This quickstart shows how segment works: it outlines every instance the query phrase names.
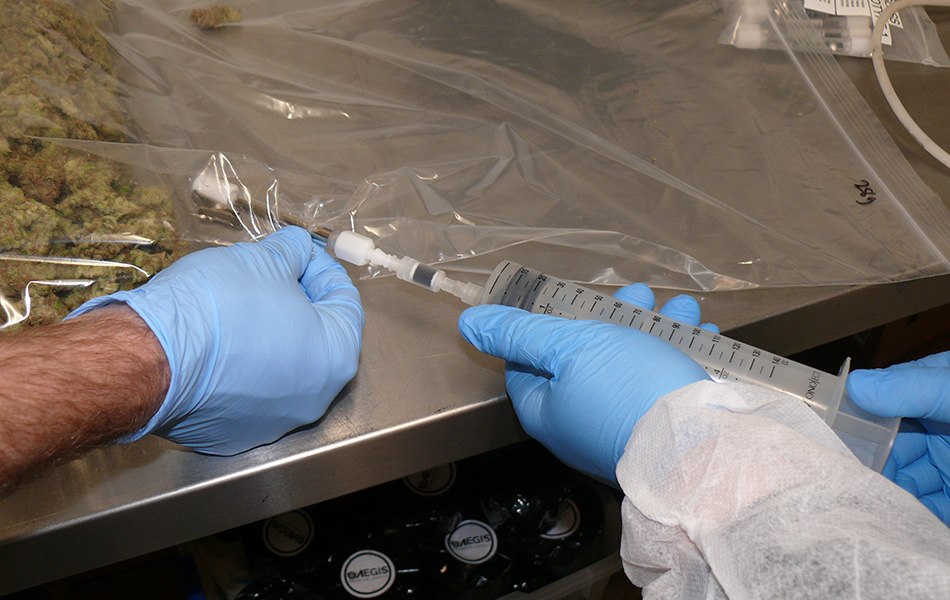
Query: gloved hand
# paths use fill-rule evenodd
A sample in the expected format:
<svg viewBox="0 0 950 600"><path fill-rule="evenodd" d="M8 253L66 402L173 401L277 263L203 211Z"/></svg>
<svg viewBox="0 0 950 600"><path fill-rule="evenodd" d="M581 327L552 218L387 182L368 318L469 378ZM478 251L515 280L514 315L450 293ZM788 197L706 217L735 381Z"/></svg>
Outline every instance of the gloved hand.
<svg viewBox="0 0 950 600"><path fill-rule="evenodd" d="M506 360L506 383L514 408L525 431L544 445L561 460L577 469L609 481L615 481L615 469L636 422L659 398L668 392L707 378L704 369L672 345L635 329L594 321L578 321L527 312L516 308L494 305L483 305L467 309L460 317L460 330L463 336L479 350ZM699 303L687 296L678 296L668 302L660 313L694 326L699 322ZM644 284L633 284L613 294L618 298L652 310L654 301L652 291Z"/></svg>
<svg viewBox="0 0 950 600"><path fill-rule="evenodd" d="M885 417L904 417L890 456L885 466L883 474L916 497L946 524L950 526L950 352L943 352L922 359L877 370L856 370L850 374L847 383L848 394L857 405L873 414Z"/></svg>
<svg viewBox="0 0 950 600"><path fill-rule="evenodd" d="M358 293L343 268L300 227L286 227L257 243L240 243L230 247L206 249L184 257L135 290L122 292L89 301L71 314L69 318L114 302L124 302L142 317L159 340L167 356L171 372L170 386L162 406L143 428L123 441L133 441L151 432L206 454L231 455L275 440L292 429L315 421L356 372L364 317Z"/></svg>

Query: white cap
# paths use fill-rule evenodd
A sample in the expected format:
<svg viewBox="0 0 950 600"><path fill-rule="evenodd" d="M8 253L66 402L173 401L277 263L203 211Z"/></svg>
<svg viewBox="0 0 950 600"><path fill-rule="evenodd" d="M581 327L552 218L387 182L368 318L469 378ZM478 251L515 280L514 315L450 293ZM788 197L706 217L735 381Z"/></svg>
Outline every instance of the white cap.
<svg viewBox="0 0 950 600"><path fill-rule="evenodd" d="M335 234L335 239L332 240L332 252L339 259L358 266L367 265L370 261L370 257L376 249L374 241L370 238L348 230L344 230Z"/></svg>

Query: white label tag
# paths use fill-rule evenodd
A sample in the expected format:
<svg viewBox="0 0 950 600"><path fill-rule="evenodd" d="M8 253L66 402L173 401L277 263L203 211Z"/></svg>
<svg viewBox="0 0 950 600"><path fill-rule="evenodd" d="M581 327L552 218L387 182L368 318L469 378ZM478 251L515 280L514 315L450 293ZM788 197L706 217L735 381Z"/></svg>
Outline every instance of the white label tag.
<svg viewBox="0 0 950 600"><path fill-rule="evenodd" d="M493 557L497 549L497 537L495 531L488 525L478 520L466 520L459 523L457 527L445 537L445 546L450 554L460 561L469 564L478 564L486 562Z"/></svg>
<svg viewBox="0 0 950 600"><path fill-rule="evenodd" d="M804 0L804 9L836 16L865 16L871 18L872 26L877 20L882 10L896 0ZM889 27L893 26L904 29L899 13L894 13L885 28L882 37L882 44L887 45L892 45L892 39Z"/></svg>
<svg viewBox="0 0 950 600"><path fill-rule="evenodd" d="M307 513L300 511L294 511L269 518L264 524L262 533L265 546L273 553L279 556L290 557L300 553L308 547L313 539L315 531L314 523Z"/></svg>
<svg viewBox="0 0 950 600"><path fill-rule="evenodd" d="M897 0L868 0L871 12L872 22L876 22L877 18L886 7ZM888 25L897 27L903 29L904 27L902 21L898 12L895 12L890 19Z"/></svg>
<svg viewBox="0 0 950 600"><path fill-rule="evenodd" d="M395 580L396 572L393 562L385 554L372 550L362 550L351 555L346 561L340 572L340 578L345 590L352 596L359 598L374 598L383 594L392 586Z"/></svg>
<svg viewBox="0 0 950 600"><path fill-rule="evenodd" d="M869 16L871 13L869 0L804 0L804 6L806 10L811 10L831 15L842 16Z"/></svg>

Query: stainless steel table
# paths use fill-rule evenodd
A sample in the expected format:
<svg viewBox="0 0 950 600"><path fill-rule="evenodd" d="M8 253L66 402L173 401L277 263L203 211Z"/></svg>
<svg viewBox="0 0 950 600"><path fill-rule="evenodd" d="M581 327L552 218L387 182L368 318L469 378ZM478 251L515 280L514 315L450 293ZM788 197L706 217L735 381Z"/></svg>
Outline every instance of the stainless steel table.
<svg viewBox="0 0 950 600"><path fill-rule="evenodd" d="M431 294L389 278L360 283L368 317L360 373L320 422L271 445L231 458L203 457L152 437L130 446L104 448L52 468L0 502L0 593L10 592L165 547L354 491L429 467L506 445L525 438L504 394L501 363L473 351L456 332L456 319L462 307L454 299ZM703 296L705 316L739 339L787 355L950 301L950 275L885 286L764 290ZM888 67L896 87L921 125L944 147L950 147L948 103L950 71L891 62ZM841 60L842 64L878 113L921 177L950 205L950 173L924 153L892 117L877 88L869 60ZM950 45L950 11L933 11L945 43Z"/></svg>

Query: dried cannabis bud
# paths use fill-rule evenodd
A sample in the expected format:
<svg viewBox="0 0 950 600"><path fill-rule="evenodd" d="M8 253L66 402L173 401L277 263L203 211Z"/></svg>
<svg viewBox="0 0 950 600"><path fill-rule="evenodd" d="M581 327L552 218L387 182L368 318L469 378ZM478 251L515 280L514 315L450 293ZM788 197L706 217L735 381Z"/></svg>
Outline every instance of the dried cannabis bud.
<svg viewBox="0 0 950 600"><path fill-rule="evenodd" d="M201 8L193 9L190 15L191 20L200 28L205 30L218 28L226 24L240 22L242 17L240 9L222 5L215 5L205 8Z"/></svg>
<svg viewBox="0 0 950 600"><path fill-rule="evenodd" d="M172 228L172 199L167 189L139 185L123 166L99 157L78 153L41 140L36 137L122 142L125 130L109 46L94 24L66 4L53 0L35 0L31 2L6 3L0 14L0 57L5 67L0 83L0 296L16 304L29 281L91 278L96 284L85 288L31 285L33 304L28 325L56 321L89 298L120 289L129 289L145 279L136 269L103 267L91 261L108 261L134 265L153 275L186 251Z"/></svg>

